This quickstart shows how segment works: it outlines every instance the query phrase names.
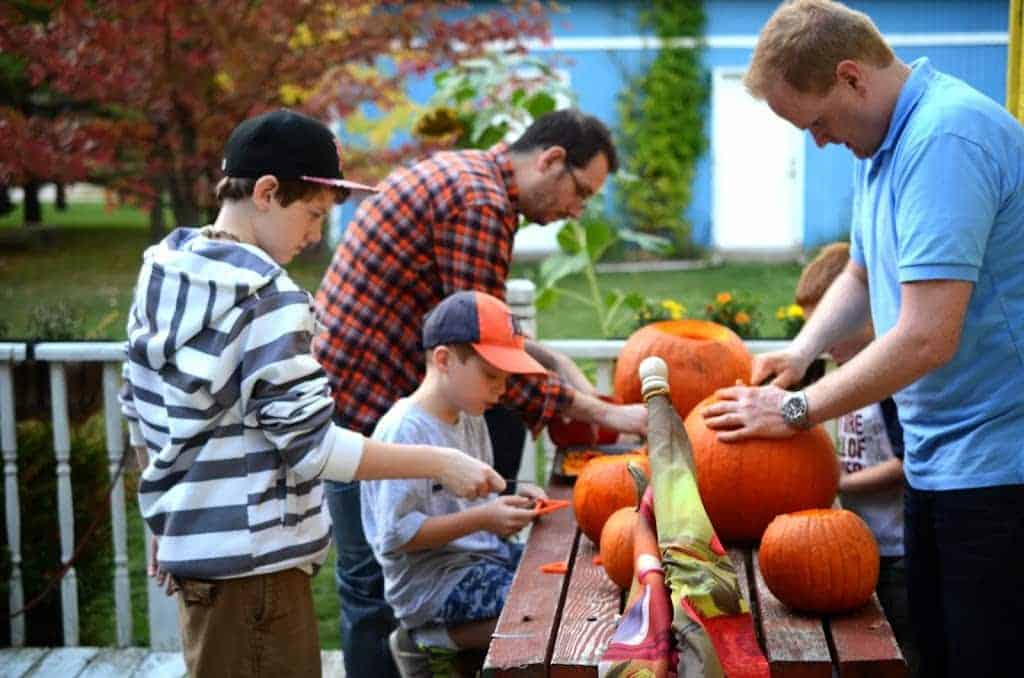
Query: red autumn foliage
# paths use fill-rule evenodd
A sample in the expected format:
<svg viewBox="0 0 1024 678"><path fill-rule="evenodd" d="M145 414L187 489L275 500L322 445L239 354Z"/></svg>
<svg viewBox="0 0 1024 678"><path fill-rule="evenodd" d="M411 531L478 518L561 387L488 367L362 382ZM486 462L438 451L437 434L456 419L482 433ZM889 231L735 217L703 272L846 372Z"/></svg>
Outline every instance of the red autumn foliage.
<svg viewBox="0 0 1024 678"><path fill-rule="evenodd" d="M0 182L18 183L32 179L101 181L121 196L145 203L160 194L169 195L178 224L198 223L199 208L212 206L212 186L218 181L222 147L230 130L244 118L285 104L325 120L344 117L366 103L386 110L410 77L478 55L487 43L502 41L519 50L523 39L549 39L549 27L543 8L535 2L457 16L450 11L468 5L451 0L413 2L341 0L222 0L200 3L183 0L66 0L62 2L4 3L0 10L0 52L20 61L32 90L49 93L71 104L65 113L40 115L0 99Z"/></svg>

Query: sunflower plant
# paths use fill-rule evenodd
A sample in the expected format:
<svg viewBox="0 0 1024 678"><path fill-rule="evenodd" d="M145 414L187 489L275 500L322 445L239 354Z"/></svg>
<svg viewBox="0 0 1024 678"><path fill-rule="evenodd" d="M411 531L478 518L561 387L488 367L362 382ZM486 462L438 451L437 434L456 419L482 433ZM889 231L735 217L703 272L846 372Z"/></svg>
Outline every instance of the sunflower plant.
<svg viewBox="0 0 1024 678"><path fill-rule="evenodd" d="M589 208L580 220L567 220L557 235L559 251L548 257L540 266L540 283L536 304L539 309L549 309L558 298L564 296L593 311L602 336L606 338L619 336L637 326L634 318L647 301L637 292L624 292L619 289L605 289L595 267L614 244L620 241L632 242L645 250L664 252L669 242L663 238L636 232L629 229L616 229L605 219L597 215L594 208ZM577 291L563 284L566 277L580 275L585 283L583 291Z"/></svg>
<svg viewBox="0 0 1024 678"><path fill-rule="evenodd" d="M759 336L761 316L756 306L756 301L746 294L727 291L718 292L712 302L706 305L704 314L706 319L728 327L742 338L755 338Z"/></svg>

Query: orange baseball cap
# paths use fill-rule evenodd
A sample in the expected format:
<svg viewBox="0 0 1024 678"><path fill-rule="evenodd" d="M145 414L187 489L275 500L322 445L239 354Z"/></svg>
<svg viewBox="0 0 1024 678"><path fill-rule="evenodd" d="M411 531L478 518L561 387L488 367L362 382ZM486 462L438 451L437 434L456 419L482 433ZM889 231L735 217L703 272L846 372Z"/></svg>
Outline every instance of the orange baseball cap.
<svg viewBox="0 0 1024 678"><path fill-rule="evenodd" d="M525 337L507 305L499 299L491 295L476 291L461 291L449 295L425 316L422 334L423 348L428 349L444 344L470 344L483 360L492 366L509 373L522 374L546 374L547 370L525 351Z"/></svg>

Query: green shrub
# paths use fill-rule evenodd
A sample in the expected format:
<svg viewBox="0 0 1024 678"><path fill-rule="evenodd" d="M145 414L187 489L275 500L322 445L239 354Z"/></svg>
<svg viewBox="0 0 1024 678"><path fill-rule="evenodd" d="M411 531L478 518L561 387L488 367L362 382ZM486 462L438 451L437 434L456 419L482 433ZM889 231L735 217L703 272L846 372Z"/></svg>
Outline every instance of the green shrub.
<svg viewBox="0 0 1024 678"><path fill-rule="evenodd" d="M691 240L691 225L684 220L684 212L691 200L696 163L707 147L704 124L709 89L707 76L702 64L702 49L667 46L660 50L648 69L630 79L619 96L618 106L620 125L619 144L624 170L616 178L618 194L630 228L670 238L676 255L691 256L698 253ZM704 31L705 16L701 0L654 0L641 15L641 23L652 28L659 38L701 38Z"/></svg>

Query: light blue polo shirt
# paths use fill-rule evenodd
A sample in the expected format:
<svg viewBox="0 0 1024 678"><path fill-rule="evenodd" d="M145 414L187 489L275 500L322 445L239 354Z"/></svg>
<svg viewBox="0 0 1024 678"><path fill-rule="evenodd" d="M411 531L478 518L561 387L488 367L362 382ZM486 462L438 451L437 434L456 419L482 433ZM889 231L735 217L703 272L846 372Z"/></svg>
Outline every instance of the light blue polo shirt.
<svg viewBox="0 0 1024 678"><path fill-rule="evenodd" d="M942 490L1024 483L1024 129L1003 107L957 79L935 71L925 58L912 63L912 73L900 93L886 138L873 156L855 164L851 257L867 269L873 322L878 337L892 329L899 319L901 283L925 280L966 280L974 283L957 352L952 361L895 394L906 442L905 467L911 487L924 490Z"/></svg>

